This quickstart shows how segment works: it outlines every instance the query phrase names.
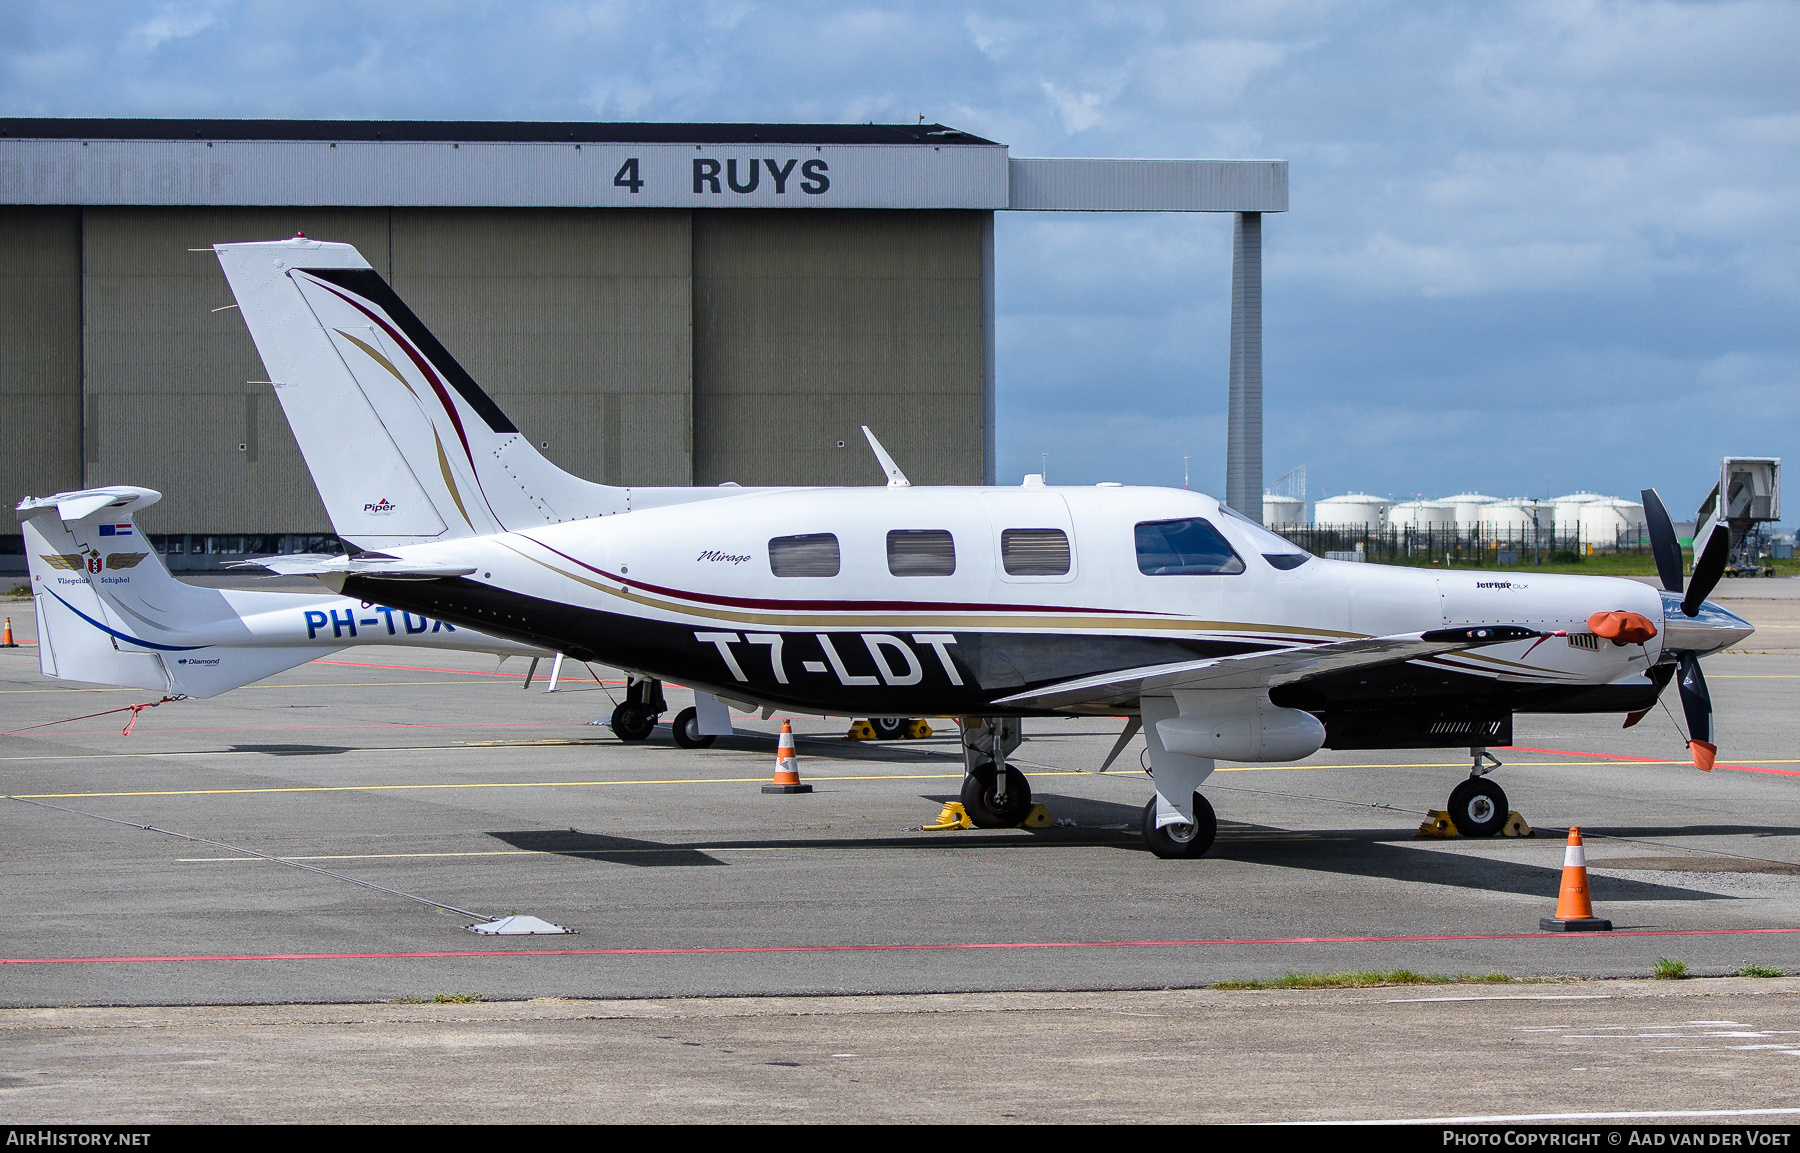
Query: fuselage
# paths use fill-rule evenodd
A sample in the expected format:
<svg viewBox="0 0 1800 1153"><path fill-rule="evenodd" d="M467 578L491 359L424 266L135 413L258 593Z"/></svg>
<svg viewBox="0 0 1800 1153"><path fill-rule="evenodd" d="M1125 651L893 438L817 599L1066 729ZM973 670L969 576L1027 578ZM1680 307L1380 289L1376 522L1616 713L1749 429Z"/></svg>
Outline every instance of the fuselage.
<svg viewBox="0 0 1800 1153"><path fill-rule="evenodd" d="M1520 711L1627 711L1653 703L1658 686L1647 674L1663 657L1664 602L1655 588L1627 579L1546 575L1517 570L1430 570L1304 559L1293 546L1198 493L1157 487L1021 488L916 487L760 490L688 504L393 550L395 556L477 565L468 578L410 581L350 576L344 593L759 704L822 714L993 715L993 701L1027 688L1111 670L1462 625L1503 624L1571 634L1447 655L1281 688L1276 703L1326 714L1388 709L1471 715ZM1618 646L1587 633L1589 615L1616 610L1640 613L1660 630L1648 644ZM1209 572L1180 553L1195 536L1202 521L1230 547ZM1713 648L1748 634L1750 627L1711 604Z"/></svg>

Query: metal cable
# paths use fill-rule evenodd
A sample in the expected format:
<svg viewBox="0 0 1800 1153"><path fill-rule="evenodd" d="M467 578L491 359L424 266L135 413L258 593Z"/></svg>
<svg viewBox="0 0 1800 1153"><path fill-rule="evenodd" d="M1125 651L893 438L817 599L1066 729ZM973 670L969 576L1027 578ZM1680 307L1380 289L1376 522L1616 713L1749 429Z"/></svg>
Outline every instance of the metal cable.
<svg viewBox="0 0 1800 1153"><path fill-rule="evenodd" d="M5 795L7 799L166 835L239 853L295 868L317 873L482 921L493 920L489 916L441 903L331 870L266 854L246 848L161 828L13 795Z"/></svg>

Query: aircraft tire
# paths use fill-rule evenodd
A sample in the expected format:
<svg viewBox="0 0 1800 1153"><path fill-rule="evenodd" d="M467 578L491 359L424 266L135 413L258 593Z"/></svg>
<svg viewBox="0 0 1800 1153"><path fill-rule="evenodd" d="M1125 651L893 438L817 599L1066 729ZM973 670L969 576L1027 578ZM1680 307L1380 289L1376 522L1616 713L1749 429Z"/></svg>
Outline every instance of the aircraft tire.
<svg viewBox="0 0 1800 1153"><path fill-rule="evenodd" d="M1142 830L1147 845L1157 857L1167 859L1192 859L1201 857L1209 850L1215 839L1217 828L1216 813L1204 796L1197 791L1193 795L1194 824L1156 827L1157 798L1153 795L1143 811Z"/></svg>
<svg viewBox="0 0 1800 1153"><path fill-rule="evenodd" d="M610 727L618 738L627 742L638 742L647 739L653 731L658 715L649 712L640 705L627 701L618 705L611 716Z"/></svg>
<svg viewBox="0 0 1800 1153"><path fill-rule="evenodd" d="M713 735L703 735L699 732L697 709L690 707L678 713L672 723L672 735L675 742L679 747L687 749L704 749L712 746L717 738Z"/></svg>
<svg viewBox="0 0 1800 1153"><path fill-rule="evenodd" d="M964 779L961 794L962 803L972 822L980 828L1006 828L1019 826L1029 813L1032 805L1030 785L1024 774L1010 765L1006 766L1006 794L1004 804L997 804L995 796L996 772L993 764L989 761L979 766Z"/></svg>
<svg viewBox="0 0 1800 1153"><path fill-rule="evenodd" d="M871 717L869 720L878 740L898 740L903 738L910 723L909 718L895 717Z"/></svg>
<svg viewBox="0 0 1800 1153"><path fill-rule="evenodd" d="M1450 817L1458 832L1467 837L1492 837L1503 829L1510 813L1507 796L1498 784L1484 777L1466 779L1454 789L1447 804Z"/></svg>

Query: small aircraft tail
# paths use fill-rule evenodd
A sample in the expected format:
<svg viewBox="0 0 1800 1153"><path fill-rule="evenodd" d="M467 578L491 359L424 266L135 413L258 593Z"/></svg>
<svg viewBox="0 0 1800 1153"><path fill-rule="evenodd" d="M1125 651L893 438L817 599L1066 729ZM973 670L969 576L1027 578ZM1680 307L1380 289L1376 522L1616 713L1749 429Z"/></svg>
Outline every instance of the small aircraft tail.
<svg viewBox="0 0 1800 1153"><path fill-rule="evenodd" d="M354 644L387 644L471 650L506 655L543 655L540 650L405 613L326 594L207 589L176 580L134 524L134 514L162 498L155 490L118 486L25 499L18 507L37 617L40 670L54 678L149 689L191 697L208 697L264 678Z"/></svg>
<svg viewBox="0 0 1800 1153"><path fill-rule="evenodd" d="M352 246L297 238L285 241L216 245L216 252L338 535L370 549L471 536L626 511L633 506L633 490L593 484L564 472L545 459Z"/></svg>

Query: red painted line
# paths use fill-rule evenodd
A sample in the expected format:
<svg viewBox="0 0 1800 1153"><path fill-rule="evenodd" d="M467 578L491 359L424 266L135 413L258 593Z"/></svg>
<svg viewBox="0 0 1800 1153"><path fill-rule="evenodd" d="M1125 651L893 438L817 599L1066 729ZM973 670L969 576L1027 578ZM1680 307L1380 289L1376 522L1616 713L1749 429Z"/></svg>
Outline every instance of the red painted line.
<svg viewBox="0 0 1800 1153"><path fill-rule="evenodd" d="M165 729L153 730L158 735L225 733L311 732L316 733L369 730L456 729L470 728L587 726L590 722L574 720L548 720L527 722L427 723L394 723L378 725L314 726ZM58 735L101 735L115 731L114 730L61 730ZM370 746L361 751L384 751L382 746Z"/></svg>
<svg viewBox="0 0 1800 1153"><path fill-rule="evenodd" d="M1800 934L1800 927L1775 928L1671 930L1625 930L1602 934L1528 933L1445 935L1308 937L1253 939L1025 942L922 944L812 945L663 948L486 950L370 953L13 958L0 958L0 964L134 963L235 961L477 958L481 957L648 956L788 953L944 951L1046 949L1147 948L1334 943L1405 943L1539 939L1546 940L1717 935Z"/></svg>
<svg viewBox="0 0 1800 1153"><path fill-rule="evenodd" d="M1515 751L1643 763L1662 764L1678 763L1666 758L1651 758L1517 746L1506 746ZM1757 766L1717 763L1714 768L1774 775L1800 777L1800 771L1777 769Z"/></svg>

